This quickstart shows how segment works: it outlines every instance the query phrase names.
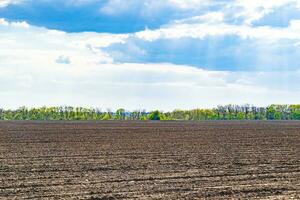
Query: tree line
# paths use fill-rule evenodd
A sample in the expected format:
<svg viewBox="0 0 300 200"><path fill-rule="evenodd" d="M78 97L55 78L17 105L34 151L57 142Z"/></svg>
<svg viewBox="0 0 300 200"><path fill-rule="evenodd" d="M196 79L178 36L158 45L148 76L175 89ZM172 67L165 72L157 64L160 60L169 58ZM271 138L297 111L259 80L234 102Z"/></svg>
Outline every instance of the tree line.
<svg viewBox="0 0 300 200"><path fill-rule="evenodd" d="M113 113L111 110L103 111L100 109L64 106L58 107L51 107L29 108L23 107L14 110L6 109L0 109L0 120L300 120L300 105L271 105L267 107L258 107L246 104L247 105L232 105L218 106L212 109L175 110L171 112L164 112L158 111L146 112L145 110L127 111L124 109L119 109Z"/></svg>

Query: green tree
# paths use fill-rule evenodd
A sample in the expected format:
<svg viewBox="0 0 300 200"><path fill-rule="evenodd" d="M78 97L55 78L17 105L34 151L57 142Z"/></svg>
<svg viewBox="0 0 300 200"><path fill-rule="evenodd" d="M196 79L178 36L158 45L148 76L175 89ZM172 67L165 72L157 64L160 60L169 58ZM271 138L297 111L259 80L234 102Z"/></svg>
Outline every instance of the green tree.
<svg viewBox="0 0 300 200"><path fill-rule="evenodd" d="M115 119L120 120L125 120L126 115L125 110L126 109L121 109L123 108L119 109L118 109L115 114Z"/></svg>
<svg viewBox="0 0 300 200"><path fill-rule="evenodd" d="M165 118L163 114L159 111L155 111L151 112L148 116L148 119L151 120L164 120Z"/></svg>
<svg viewBox="0 0 300 200"><path fill-rule="evenodd" d="M110 113L106 112L108 113L105 113L102 119L103 120L111 120L112 119L112 115L111 117Z"/></svg>

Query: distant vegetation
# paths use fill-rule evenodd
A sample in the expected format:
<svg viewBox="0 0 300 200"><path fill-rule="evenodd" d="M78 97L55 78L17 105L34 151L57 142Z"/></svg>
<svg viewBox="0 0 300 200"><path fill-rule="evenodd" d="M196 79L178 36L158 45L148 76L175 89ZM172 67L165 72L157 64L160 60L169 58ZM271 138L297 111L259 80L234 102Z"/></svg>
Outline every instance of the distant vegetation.
<svg viewBox="0 0 300 200"><path fill-rule="evenodd" d="M51 107L31 108L31 109L24 107L14 110L10 110L0 109L0 120L300 120L300 105L273 105L266 107L258 107L247 105L240 106L236 105L227 105L225 106L219 106L213 109L204 109L182 110L175 110L171 112L162 112L158 111L148 112L142 110L136 111L127 111L123 109L120 109L115 112L107 111L102 111L99 109L90 109L78 107Z"/></svg>

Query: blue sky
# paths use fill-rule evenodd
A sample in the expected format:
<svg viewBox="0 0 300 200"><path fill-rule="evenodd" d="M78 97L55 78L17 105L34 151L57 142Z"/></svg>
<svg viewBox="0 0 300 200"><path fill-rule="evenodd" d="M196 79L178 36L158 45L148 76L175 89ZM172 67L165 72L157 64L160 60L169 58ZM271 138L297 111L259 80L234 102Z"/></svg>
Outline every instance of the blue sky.
<svg viewBox="0 0 300 200"><path fill-rule="evenodd" d="M107 108L114 109L121 107L132 110L137 109L154 109L171 110L177 108L187 109L198 107L211 107L221 104L235 103L240 104L248 103L258 105L267 105L271 103L300 103L300 68L298 60L300 53L300 4L298 0L274 0L270 1L256 0L184 0L63 0L0 0L0 106L14 108L21 106L66 105Z"/></svg>
<svg viewBox="0 0 300 200"><path fill-rule="evenodd" d="M24 20L33 25L46 27L50 29L57 29L69 32L80 32L89 31L115 33L130 33L144 30L147 27L153 29L157 28L174 20L188 18L200 13L204 13L209 10L213 10L225 4L220 0L218 4L215 3L206 5L197 9L184 9L180 8L180 2L178 6L174 2L146 0L147 1L133 0L124 1L120 0L60 0L22 0L18 1L11 1L16 3L8 4L1 12L1 16L11 20ZM193 6L195 3L191 3Z"/></svg>

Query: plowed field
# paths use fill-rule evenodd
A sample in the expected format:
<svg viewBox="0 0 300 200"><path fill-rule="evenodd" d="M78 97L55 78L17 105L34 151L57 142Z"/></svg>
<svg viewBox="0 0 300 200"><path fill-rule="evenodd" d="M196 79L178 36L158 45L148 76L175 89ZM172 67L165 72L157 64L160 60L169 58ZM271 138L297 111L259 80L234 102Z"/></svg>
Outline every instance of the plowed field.
<svg viewBox="0 0 300 200"><path fill-rule="evenodd" d="M206 122L117 122L109 121L107 122L0 122L0 199L153 199L293 199L300 199L300 122L246 122L228 121Z"/></svg>

